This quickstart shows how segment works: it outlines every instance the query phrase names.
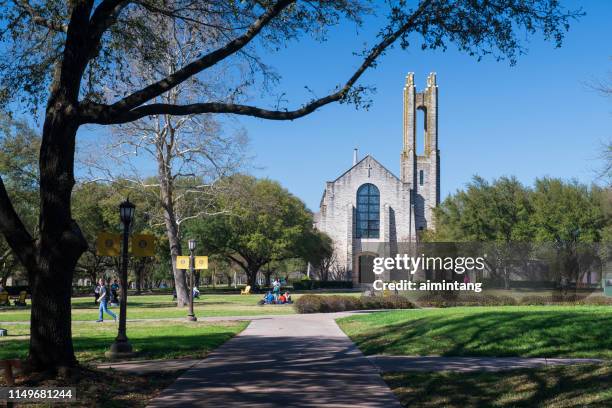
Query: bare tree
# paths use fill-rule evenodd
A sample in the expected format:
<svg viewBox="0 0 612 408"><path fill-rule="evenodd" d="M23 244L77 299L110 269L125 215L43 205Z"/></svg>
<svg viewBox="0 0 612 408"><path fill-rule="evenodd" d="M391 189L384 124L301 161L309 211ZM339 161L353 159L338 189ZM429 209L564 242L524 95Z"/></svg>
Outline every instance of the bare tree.
<svg viewBox="0 0 612 408"><path fill-rule="evenodd" d="M92 178L120 179L129 180L135 188L146 191L156 202L161 212L151 214L153 226L157 222L165 227L169 243L178 306L186 306L189 300L185 271L176 268L176 257L182 255L183 224L192 219L218 213L219 209L213 207L217 180L242 168L247 138L243 131L238 130L226 135L218 119L209 114L199 115L173 116L166 114L156 114L115 128L103 155L99 155L100 147L96 145L87 149L89 154L84 160ZM158 19L158 29L167 31L168 43L162 61L134 60L131 65L134 81L138 81L144 86L151 78L175 75L179 68L193 60L204 51L203 45L189 27ZM229 93L222 81L231 67L221 65L204 77L192 77L155 99L159 103L176 105L189 103L200 98L220 98ZM156 164L156 174L153 179L142 170L142 163L152 161ZM234 94L230 93L228 98L232 98Z"/></svg>

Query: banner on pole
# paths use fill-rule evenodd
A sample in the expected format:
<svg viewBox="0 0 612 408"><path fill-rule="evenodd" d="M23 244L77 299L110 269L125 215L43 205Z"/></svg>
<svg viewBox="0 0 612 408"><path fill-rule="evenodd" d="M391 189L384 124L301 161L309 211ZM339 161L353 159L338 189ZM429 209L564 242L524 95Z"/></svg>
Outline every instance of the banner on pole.
<svg viewBox="0 0 612 408"><path fill-rule="evenodd" d="M186 270L189 269L189 256L177 256L176 259L176 268L178 269L182 269Z"/></svg>
<svg viewBox="0 0 612 408"><path fill-rule="evenodd" d="M111 256L116 257L120 256L121 250L121 238L120 234L102 232L98 234L96 241L96 254L99 256Z"/></svg>
<svg viewBox="0 0 612 408"><path fill-rule="evenodd" d="M143 257L150 256L155 256L155 236L150 234L134 234L131 239L131 248L133 256Z"/></svg>
<svg viewBox="0 0 612 408"><path fill-rule="evenodd" d="M208 269L208 256L196 256L195 259L195 265L194 269L199 269L197 270L204 269Z"/></svg>

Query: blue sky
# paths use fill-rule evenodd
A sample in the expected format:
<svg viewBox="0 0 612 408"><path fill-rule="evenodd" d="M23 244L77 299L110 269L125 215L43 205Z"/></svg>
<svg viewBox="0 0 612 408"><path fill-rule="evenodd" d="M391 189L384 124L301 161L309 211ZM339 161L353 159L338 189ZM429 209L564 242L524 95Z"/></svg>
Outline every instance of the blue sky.
<svg viewBox="0 0 612 408"><path fill-rule="evenodd" d="M560 50L538 38L530 40L528 54L519 58L517 65L486 59L481 62L455 51L451 46L447 52L412 50L394 50L384 57L378 67L364 76L359 83L377 86L370 111L357 110L349 105L329 105L309 116L292 122L276 122L257 119L239 119L251 138L251 151L255 158L255 174L277 180L307 203L309 208L316 210L326 181L334 179L351 165L353 147L358 147L361 155L370 154L398 175L402 135L402 89L406 72L414 71L417 88L424 88L427 73L437 71L439 90L439 141L441 153L441 182L442 198L463 187L475 173L489 179L505 175L515 175L524 183L531 184L536 177L552 176L592 183L601 164L599 157L600 145L612 137L612 103L589 88L589 82L607 78L612 68L612 2L590 0L582 5L587 15L573 25ZM305 85L321 96L348 77L358 62L351 55L370 35L357 36L352 26L344 26L332 32L328 42L301 41L275 54L269 61L283 77L280 86L286 93L288 107L296 107L309 98Z"/></svg>
<svg viewBox="0 0 612 408"><path fill-rule="evenodd" d="M239 117L238 122L249 134L252 174L277 180L316 212L326 181L334 179L351 166L353 148L359 148L359 156L370 154L397 175L402 141L402 90L406 74L414 71L417 90L423 89L429 72L436 71L439 88L439 144L441 152L441 199L465 186L476 173L488 179L513 175L529 186L537 177L550 176L590 183L596 181L602 144L612 139L612 99L606 99L589 87L589 83L609 79L612 71L612 2L599 0L581 2L565 2L572 8L582 6L587 15L573 24L561 49L536 37L529 40L527 55L521 56L515 66L485 58L480 62L456 51L451 44L447 51L393 50L382 58L377 68L366 73L358 83L376 87L371 110L357 110L351 105L331 104L304 118L288 122ZM303 39L278 52L261 56L283 76L275 91L284 93L287 108L296 108L312 97L305 85L320 97L347 79L361 61L351 54L361 49L365 41L371 41L378 24L371 24L357 33L353 25L345 25L335 28L324 43ZM273 107L276 99L254 93L249 103L265 107ZM82 129L80 140L98 137L108 132L106 128ZM142 163L143 168L155 168L154 163Z"/></svg>

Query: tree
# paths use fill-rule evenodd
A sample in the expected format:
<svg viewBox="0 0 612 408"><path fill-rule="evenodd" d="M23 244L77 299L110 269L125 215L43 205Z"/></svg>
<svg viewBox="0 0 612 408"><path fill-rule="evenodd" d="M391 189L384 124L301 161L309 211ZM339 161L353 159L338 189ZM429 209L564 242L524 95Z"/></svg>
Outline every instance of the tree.
<svg viewBox="0 0 612 408"><path fill-rule="evenodd" d="M0 173L11 198L15 204L15 209L27 226L32 230L35 226L38 213L37 203L38 199L38 187L39 181L37 164L40 145L40 138L25 120L17 120L0 114ZM7 279L18 269L18 259L2 235L0 239L0 283L5 287Z"/></svg>
<svg viewBox="0 0 612 408"><path fill-rule="evenodd" d="M237 175L225 179L221 182L230 184L232 188L224 188L218 199L220 208L232 208L227 214L221 214L196 221L190 227L190 231L209 253L222 255L230 259L242 268L247 275L248 285L255 286L257 274L263 266L273 261L280 261L299 256L303 247L313 233L312 226L312 216L301 201L283 188L276 182L265 179L259 180L251 176Z"/></svg>
<svg viewBox="0 0 612 408"><path fill-rule="evenodd" d="M454 195L448 197L435 211L437 231L428 235L428 240L454 242L478 242L477 246L488 254L486 261L493 277L503 279L505 288L510 289L508 262L514 258L523 258L529 247L525 243L529 241L532 235L530 222L531 206L529 199L529 191L515 178L503 177L490 183L476 175L465 191L459 191Z"/></svg>
<svg viewBox="0 0 612 408"><path fill-rule="evenodd" d="M91 146L85 162L89 167L93 179L122 179L131 181L137 189L149 194L152 199L158 202L160 212L156 214L165 228L168 239L178 306L188 306L189 296L184 270L176 268L176 257L183 255L182 240L182 227L184 222L208 214L215 191L215 181L236 171L242 164L246 138L241 130L226 136L218 122L212 114L177 116L162 114L149 117L114 128L112 137L105 147L106 154L101 156L99 142ZM132 61L133 81L144 87L157 75L174 75L178 69L205 51L208 44L197 40L198 34L188 28L159 17L156 24L159 31L165 31L168 43L159 59ZM229 92L217 78L215 83L210 77L227 77L226 68L222 67L204 77L192 77L156 98L159 103L176 105L192 103L204 97L208 99L224 99ZM156 163L157 173L154 179L143 173L141 163L149 159Z"/></svg>
<svg viewBox="0 0 612 408"><path fill-rule="evenodd" d="M366 1L347 2L343 0L306 2L292 0L227 2L217 1L170 0L163 2L151 0L72 0L65 2L50 0L2 0L0 10L0 42L0 106L11 106L14 101L20 110L44 108L40 157L40 197L39 238L35 239L17 213L4 184L0 179L0 230L28 273L32 291L31 329L29 359L34 370L51 370L76 364L71 336L70 289L77 260L87 248L87 243L71 213L71 195L74 184L74 160L77 132L83 125L128 123L150 115L180 115L210 113L228 113L277 120L298 119L332 102L350 102L368 106L362 94L366 87L355 85L365 71L375 65L381 55L397 42L406 49L416 37L423 48L445 48L452 42L462 51L479 57L492 53L499 58L509 58L512 63L524 50L521 41L527 33L541 32L559 46L570 21L582 13L564 9L556 0L495 0L480 2L469 0L422 0L412 5L405 2L392 3L374 44L361 54L362 62L348 79L328 94L293 110L264 108L240 103L208 100L183 105L155 102L156 98L216 65L235 57L241 57L254 61L253 66L266 66L253 54L257 40L267 51L282 46L306 33L325 41L326 29L345 19L359 23L372 9ZM171 74L154 78L144 88L131 87L130 59L156 59L166 44L165 31L156 31L159 18L188 27L196 33L205 33L196 39L210 45L205 52ZM221 46L206 41L212 38L222 38Z"/></svg>

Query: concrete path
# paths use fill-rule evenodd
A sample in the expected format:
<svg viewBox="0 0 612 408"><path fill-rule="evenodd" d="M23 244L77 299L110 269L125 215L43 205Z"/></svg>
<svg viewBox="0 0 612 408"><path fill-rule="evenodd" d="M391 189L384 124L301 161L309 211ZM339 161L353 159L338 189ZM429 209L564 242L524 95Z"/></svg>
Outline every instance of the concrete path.
<svg viewBox="0 0 612 408"><path fill-rule="evenodd" d="M338 314L318 314L269 317L263 317L252 321L247 329L214 351L187 371L148 405L152 408L167 407L247 407L252 408L285 407L324 407L329 408L344 407L359 408L374 407L397 408L401 406L391 391L381 378L377 370L338 327L334 321Z"/></svg>
<svg viewBox="0 0 612 408"><path fill-rule="evenodd" d="M431 356L427 357L419 356L368 356L368 359L378 368L381 373L403 371L451 371L462 372L485 371L497 371L524 368L536 368L549 365L568 365L590 363L601 363L605 360L597 359L573 358L533 358L511 357L453 357Z"/></svg>
<svg viewBox="0 0 612 408"><path fill-rule="evenodd" d="M582 364L600 364L606 361L602 359L578 358L533 358L511 357L456 357L434 356L393 356L378 355L366 357L380 373L403 371L455 371L462 372L485 371L497 371L527 368L538 368L544 366ZM186 359L162 360L138 360L118 362L113 362L97 365L99 369L111 368L118 371L136 374L143 374L159 372L168 372L186 370L199 363L201 359Z"/></svg>

